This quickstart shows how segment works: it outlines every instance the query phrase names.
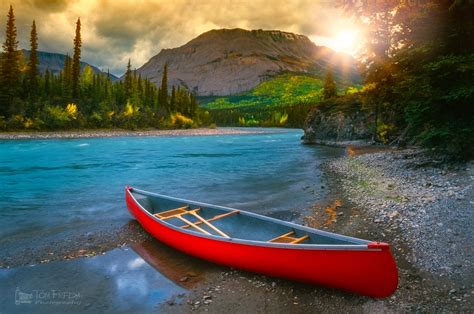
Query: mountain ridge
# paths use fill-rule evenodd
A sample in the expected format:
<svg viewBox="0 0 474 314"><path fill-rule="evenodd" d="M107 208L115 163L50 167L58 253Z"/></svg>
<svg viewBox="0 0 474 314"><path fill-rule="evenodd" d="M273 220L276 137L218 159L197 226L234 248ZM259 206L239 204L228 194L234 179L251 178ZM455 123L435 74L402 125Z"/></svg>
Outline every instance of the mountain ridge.
<svg viewBox="0 0 474 314"><path fill-rule="evenodd" d="M307 36L276 30L246 30L238 28L234 29L221 29L211 30L196 37L180 47L162 50L137 69L137 74L160 86L164 64L168 64L168 79L169 85L182 85L193 91L199 96L226 96L248 91L267 79L285 72L302 73L316 75L320 77L324 76L328 68L332 68L340 80L357 81L359 77L356 69L355 60L350 56L338 53L326 47L314 44Z"/></svg>
<svg viewBox="0 0 474 314"><path fill-rule="evenodd" d="M47 68L54 75L58 75L63 69L66 55L59 53L54 52L38 51L38 56L39 62L38 69L41 74L45 73ZM106 74L108 73L103 71L97 67L91 64L81 60L81 72L88 64L92 69L95 74L101 73ZM21 51L25 62L29 58L30 50L22 49ZM114 81L118 79L118 77L110 73L109 72L110 77Z"/></svg>

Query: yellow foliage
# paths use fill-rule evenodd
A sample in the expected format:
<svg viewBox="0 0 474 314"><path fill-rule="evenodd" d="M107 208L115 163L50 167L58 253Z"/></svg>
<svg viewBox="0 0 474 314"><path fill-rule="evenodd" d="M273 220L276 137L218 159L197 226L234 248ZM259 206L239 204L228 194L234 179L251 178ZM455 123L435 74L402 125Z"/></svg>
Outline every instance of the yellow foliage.
<svg viewBox="0 0 474 314"><path fill-rule="evenodd" d="M286 123L288 119L288 114L286 113L284 113L281 117L279 121L280 125L282 125L286 124Z"/></svg>
<svg viewBox="0 0 474 314"><path fill-rule="evenodd" d="M365 85L364 85L362 89L362 92L365 92L373 90L377 87L377 84L375 83L370 83Z"/></svg>
<svg viewBox="0 0 474 314"><path fill-rule="evenodd" d="M187 127L187 128L192 126L194 122L193 120L185 116L178 112L174 114L171 114L171 123L173 126L180 127Z"/></svg>
<svg viewBox="0 0 474 314"><path fill-rule="evenodd" d="M77 118L78 111L77 109L77 105L73 103L71 103L67 105L65 111L70 118L75 119Z"/></svg>
<svg viewBox="0 0 474 314"><path fill-rule="evenodd" d="M113 115L114 117L115 113L114 111L109 111L108 113L107 111L107 116L110 118L112 118Z"/></svg>
<svg viewBox="0 0 474 314"><path fill-rule="evenodd" d="M25 118L25 121L24 119L23 124L25 128L29 128L33 126L34 123L32 119L30 118Z"/></svg>
<svg viewBox="0 0 474 314"><path fill-rule="evenodd" d="M132 116L139 111L139 108L130 103L130 101L128 101L124 108L123 115L124 117L128 117Z"/></svg>

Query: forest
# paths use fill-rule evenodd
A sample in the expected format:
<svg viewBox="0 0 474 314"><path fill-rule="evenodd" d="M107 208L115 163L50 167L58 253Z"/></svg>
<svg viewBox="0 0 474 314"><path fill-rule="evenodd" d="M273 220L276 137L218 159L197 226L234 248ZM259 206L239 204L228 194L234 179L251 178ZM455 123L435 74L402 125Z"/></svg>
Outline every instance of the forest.
<svg viewBox="0 0 474 314"><path fill-rule="evenodd" d="M449 159L468 159L474 157L474 3L468 0L412 1L373 1L359 2L347 0L339 2L349 18L357 19L367 28L367 41L362 57L361 71L366 82L358 94L339 96L315 104L316 108L320 106L337 110L338 106L342 106L341 112L352 106L352 110L363 112L372 122L373 140L377 142L405 145L421 145Z"/></svg>
<svg viewBox="0 0 474 314"><path fill-rule="evenodd" d="M72 58L67 55L63 70L59 75L54 75L48 70L39 74L38 65L38 36L35 21L32 22L30 38L30 53L26 61L19 49L13 8L10 6L7 18L6 32L0 62L0 130L47 130L91 128L124 128L131 129L152 127L153 128L190 128L209 123L209 114L199 109L195 96L183 87L168 86L166 64L159 89L147 79L143 79L133 70L129 59L124 78L113 83L109 74L103 73L94 73L88 65L82 72L80 68L81 52L81 20L77 19Z"/></svg>

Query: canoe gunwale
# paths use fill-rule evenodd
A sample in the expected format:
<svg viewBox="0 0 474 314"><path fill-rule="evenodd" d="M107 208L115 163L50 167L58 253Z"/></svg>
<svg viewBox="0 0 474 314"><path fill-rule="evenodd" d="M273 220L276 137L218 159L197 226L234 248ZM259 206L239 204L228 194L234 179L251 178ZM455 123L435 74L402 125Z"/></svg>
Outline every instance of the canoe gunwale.
<svg viewBox="0 0 474 314"><path fill-rule="evenodd" d="M198 206L215 208L227 212L234 211L237 209L227 207L204 203L178 198L168 196L150 192L130 187L126 187L126 191L139 209L156 222L167 227L180 232L189 234L193 236L210 239L216 241L229 242L255 246L269 247L302 250L330 250L353 251L382 251L383 249L376 246L369 245L375 242L342 235L298 225L293 223L261 215L246 211L240 210L240 214L246 215L271 222L283 225L313 234L329 237L344 241L357 242L354 244L345 244L341 245L333 244L292 244L260 241L237 238L226 238L216 235L209 235L198 232L191 229L184 229L168 222L162 220L155 216L143 207L136 199L132 193L132 191L148 196L162 198L169 200L181 202Z"/></svg>

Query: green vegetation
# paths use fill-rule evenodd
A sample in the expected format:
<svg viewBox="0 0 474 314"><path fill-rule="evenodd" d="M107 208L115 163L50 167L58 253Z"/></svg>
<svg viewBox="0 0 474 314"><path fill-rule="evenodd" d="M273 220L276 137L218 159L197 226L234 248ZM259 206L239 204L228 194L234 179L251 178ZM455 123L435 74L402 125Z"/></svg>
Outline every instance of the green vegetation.
<svg viewBox="0 0 474 314"><path fill-rule="evenodd" d="M390 1L382 5L375 2L356 2L348 0L342 2L349 15L357 18L371 30L367 35L369 40L365 57L365 86L359 94L362 100L362 109L373 117L374 124L373 128L374 140L385 142L418 143L450 159L466 159L474 157L474 15L474 3L468 0L416 1Z"/></svg>
<svg viewBox="0 0 474 314"><path fill-rule="evenodd" d="M6 33L3 51L0 55L0 130L45 130L91 128L127 128L131 129L152 127L157 128L188 128L211 123L209 113L199 109L194 95L182 87L177 88L173 87L171 100L168 96L167 67L165 66L162 84L159 88L146 79L142 79L132 68L129 60L124 80L113 83L108 74L95 74L89 65L81 73L80 69L81 47L81 21L77 19L72 58L67 55L63 69L59 75L52 75L48 69L42 76L38 71L38 37L35 22L32 23L30 42L31 50L27 64L22 59L22 55L18 48L14 13L11 5L7 17Z"/></svg>
<svg viewBox="0 0 474 314"><path fill-rule="evenodd" d="M319 78L307 75L299 75L286 73L278 76L262 83L250 91L239 95L215 98L204 101L202 106L209 111L212 118L218 125L233 126L255 126L278 127L302 127L307 116L314 104L319 103L324 97L325 90L323 81ZM329 94L334 95L337 90L332 74L328 71L329 81L334 85L329 85L330 90ZM349 87L346 92L350 91L357 90L357 87ZM339 93L344 93L344 90L339 90Z"/></svg>
<svg viewBox="0 0 474 314"><path fill-rule="evenodd" d="M218 98L210 102L203 104L203 107L207 109L231 109L255 106L261 107L270 106L278 106L297 103L304 104L314 103L322 99L322 92L323 82L318 78L305 75L300 75L284 74L267 81L263 82L250 91L239 95Z"/></svg>

